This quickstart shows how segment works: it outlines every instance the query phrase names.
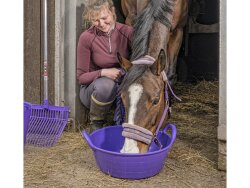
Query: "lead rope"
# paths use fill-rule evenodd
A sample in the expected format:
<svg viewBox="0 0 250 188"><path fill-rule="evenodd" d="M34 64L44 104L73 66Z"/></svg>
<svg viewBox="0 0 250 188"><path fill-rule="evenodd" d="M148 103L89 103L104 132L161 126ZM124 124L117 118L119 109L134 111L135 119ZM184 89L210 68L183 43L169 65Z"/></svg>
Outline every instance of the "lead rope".
<svg viewBox="0 0 250 188"><path fill-rule="evenodd" d="M154 141L158 147L162 148L162 144L160 142L157 137L157 135L162 125L167 113L170 112L169 104L169 100L168 89L169 88L171 93L177 100L181 101L181 99L180 98L176 96L171 87L168 81L165 71L162 71L162 76L165 83L165 108L161 117L160 121L158 125L155 133L154 134L152 141Z"/></svg>

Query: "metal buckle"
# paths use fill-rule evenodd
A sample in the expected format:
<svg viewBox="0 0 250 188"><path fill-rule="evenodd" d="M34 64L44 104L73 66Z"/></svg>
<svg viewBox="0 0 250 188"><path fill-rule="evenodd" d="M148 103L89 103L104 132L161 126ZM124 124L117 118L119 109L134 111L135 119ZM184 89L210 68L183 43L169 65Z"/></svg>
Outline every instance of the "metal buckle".
<svg viewBox="0 0 250 188"><path fill-rule="evenodd" d="M154 136L153 140L156 145L157 145L161 150L163 146L162 145L156 136L154 134Z"/></svg>

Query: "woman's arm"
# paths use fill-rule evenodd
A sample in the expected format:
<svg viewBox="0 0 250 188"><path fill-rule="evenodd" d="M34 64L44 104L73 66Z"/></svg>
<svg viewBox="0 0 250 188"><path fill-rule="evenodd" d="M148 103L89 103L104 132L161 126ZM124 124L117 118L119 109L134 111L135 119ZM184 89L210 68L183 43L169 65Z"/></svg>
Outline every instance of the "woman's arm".
<svg viewBox="0 0 250 188"><path fill-rule="evenodd" d="M79 39L77 49L77 78L80 84L84 84L88 85L92 82L97 78L101 76L101 70L93 71L90 70L91 46L90 47L91 42L91 36L89 36L87 32L83 32L85 33L82 33Z"/></svg>

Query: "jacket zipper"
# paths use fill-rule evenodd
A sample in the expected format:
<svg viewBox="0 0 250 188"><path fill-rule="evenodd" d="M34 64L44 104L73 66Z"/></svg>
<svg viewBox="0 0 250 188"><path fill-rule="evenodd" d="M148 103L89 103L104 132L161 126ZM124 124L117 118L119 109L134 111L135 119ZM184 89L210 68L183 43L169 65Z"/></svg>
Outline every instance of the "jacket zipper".
<svg viewBox="0 0 250 188"><path fill-rule="evenodd" d="M108 33L109 49L109 52L111 55L112 51L111 39L111 35L113 28L114 30L115 25L113 25L111 29Z"/></svg>
<svg viewBox="0 0 250 188"><path fill-rule="evenodd" d="M112 51L111 40L111 34L108 35L109 43L109 52L111 55Z"/></svg>

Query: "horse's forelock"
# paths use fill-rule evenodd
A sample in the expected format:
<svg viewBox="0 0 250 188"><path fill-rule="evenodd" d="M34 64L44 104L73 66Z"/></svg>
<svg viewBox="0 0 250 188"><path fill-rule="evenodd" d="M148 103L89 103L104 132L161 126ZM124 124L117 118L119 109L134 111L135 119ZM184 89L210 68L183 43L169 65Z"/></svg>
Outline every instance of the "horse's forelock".
<svg viewBox="0 0 250 188"><path fill-rule="evenodd" d="M144 72L148 69L150 65L147 65L139 64L137 65L133 65L127 73L124 79L123 79L122 83L119 88L119 93L120 93L125 90L126 91L130 85L134 83L138 78L142 76Z"/></svg>

